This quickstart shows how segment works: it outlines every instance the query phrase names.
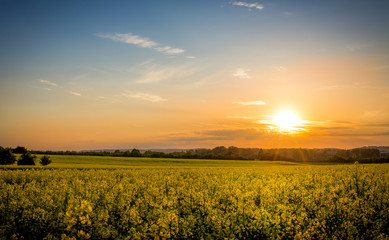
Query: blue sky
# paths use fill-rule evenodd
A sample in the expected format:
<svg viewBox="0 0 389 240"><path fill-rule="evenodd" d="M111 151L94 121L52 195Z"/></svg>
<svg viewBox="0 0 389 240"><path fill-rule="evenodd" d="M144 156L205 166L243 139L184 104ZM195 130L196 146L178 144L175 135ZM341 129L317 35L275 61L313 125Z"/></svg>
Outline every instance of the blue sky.
<svg viewBox="0 0 389 240"><path fill-rule="evenodd" d="M389 116L385 101L389 100L388 92L389 48L389 1L383 1L184 1L14 1L2 0L0 4L0 93L2 121L0 145L24 145L44 149L73 149L132 146L141 147L196 147L221 145L254 146L271 146L285 144L258 122L264 122L282 108L294 109L300 117L310 121L312 140L307 133L298 136L287 136L287 146L347 147L387 143ZM343 137L338 137L339 122L349 122L343 128ZM263 105L249 106L235 103L262 101ZM216 130L225 134L221 137L214 134ZM382 126L372 128L373 124Z"/></svg>
<svg viewBox="0 0 389 240"><path fill-rule="evenodd" d="M155 53L142 50L136 51L133 46L127 46L128 52L118 56L115 50L120 51L125 47L112 43L110 44L95 36L99 33L130 33L162 43L183 48L189 54L207 57L220 57L224 55L242 53L240 57L245 59L254 46L259 53L284 50L298 55L323 54L339 50L334 48L335 43L340 48L358 41L360 45L367 44L385 44L389 38L386 24L389 20L387 1L268 1L258 2L265 7L261 10L231 4L234 2L216 1L140 1L68 1L64 2L42 1L2 1L1 26L3 30L2 45L2 66L13 67L17 65L35 67L35 65L59 64L71 67L82 65L105 65L105 61L98 61L98 58L111 58L115 61L130 61L137 57L145 59L154 57ZM307 46L307 53L301 54L295 53L291 47L300 50L301 45ZM134 56L129 59L129 53Z"/></svg>

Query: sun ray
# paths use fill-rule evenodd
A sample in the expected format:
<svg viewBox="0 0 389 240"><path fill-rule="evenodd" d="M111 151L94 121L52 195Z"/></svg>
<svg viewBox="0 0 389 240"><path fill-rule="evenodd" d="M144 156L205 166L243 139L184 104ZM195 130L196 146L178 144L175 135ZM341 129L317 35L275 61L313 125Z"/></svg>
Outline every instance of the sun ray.
<svg viewBox="0 0 389 240"><path fill-rule="evenodd" d="M307 130L304 128L309 122L305 120L301 120L296 113L290 110L282 110L272 117L272 121L268 122L269 126L270 129L277 132L284 134L293 134Z"/></svg>

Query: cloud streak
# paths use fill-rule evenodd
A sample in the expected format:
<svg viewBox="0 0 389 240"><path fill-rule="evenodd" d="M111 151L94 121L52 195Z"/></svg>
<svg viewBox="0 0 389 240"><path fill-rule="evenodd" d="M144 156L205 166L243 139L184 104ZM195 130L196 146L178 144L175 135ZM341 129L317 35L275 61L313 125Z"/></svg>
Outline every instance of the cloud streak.
<svg viewBox="0 0 389 240"><path fill-rule="evenodd" d="M227 116L227 118L232 119L238 119L249 120L253 119L253 117L243 116Z"/></svg>
<svg viewBox="0 0 389 240"><path fill-rule="evenodd" d="M237 6L246 7L251 9L252 8L259 10L265 9L264 8L264 6L260 4L256 3L250 3L238 1L237 2L233 2L232 5Z"/></svg>
<svg viewBox="0 0 389 240"><path fill-rule="evenodd" d="M68 93L73 95L76 96L81 96L81 94L77 92L71 91L68 92Z"/></svg>
<svg viewBox="0 0 389 240"><path fill-rule="evenodd" d="M164 46L166 47L159 47L153 48L157 51L162 52L168 54L179 54L184 52L184 50L183 49L175 48L168 46Z"/></svg>
<svg viewBox="0 0 389 240"><path fill-rule="evenodd" d="M160 81L169 80L181 79L185 78L189 76L195 72L195 69L187 66L188 65L183 65L174 67L170 67L157 65L152 65L150 66L145 66L145 67L141 69L141 74L137 80L135 81L138 83L144 84L160 82Z"/></svg>
<svg viewBox="0 0 389 240"><path fill-rule="evenodd" d="M234 104L245 105L243 106L254 105L264 105L267 103L263 101L249 101L247 102L237 101L235 102L234 103Z"/></svg>
<svg viewBox="0 0 389 240"><path fill-rule="evenodd" d="M366 44L352 43L354 44L350 44L344 47L345 51L350 52L354 52L365 49L369 47L370 46Z"/></svg>
<svg viewBox="0 0 389 240"><path fill-rule="evenodd" d="M147 38L143 38L137 35L132 35L131 33L123 34L119 33L115 33L113 34L97 34L97 36L119 42L136 45L143 48L150 48L154 47L158 45L159 44Z"/></svg>
<svg viewBox="0 0 389 240"><path fill-rule="evenodd" d="M172 135L168 137L171 140L176 141L195 142L210 141L217 140L222 141L237 140L241 139L246 140L255 140L262 139L264 135L263 131L257 129L251 128L245 129L223 129L205 130L192 133L188 135L187 133L181 134Z"/></svg>
<svg viewBox="0 0 389 240"><path fill-rule="evenodd" d="M153 102L158 102L167 101L167 99L165 99L159 96L146 93L140 92L132 92L127 90L121 95L130 98L131 98L148 101Z"/></svg>
<svg viewBox="0 0 389 240"><path fill-rule="evenodd" d="M147 38L138 36L139 35L134 35L130 33L112 33L106 34L100 33L96 36L103 38L109 39L114 41L119 42L136 45L137 46L143 48L151 48L155 50L156 51L164 53L170 55L180 54L184 52L185 51L184 49L176 48L169 46L163 46L160 44Z"/></svg>
<svg viewBox="0 0 389 240"><path fill-rule="evenodd" d="M376 66L369 69L367 70L373 71L377 71L389 69L389 65L379 65L381 66Z"/></svg>
<svg viewBox="0 0 389 240"><path fill-rule="evenodd" d="M273 68L275 71L282 72L287 70L285 67L281 66L277 66Z"/></svg>
<svg viewBox="0 0 389 240"><path fill-rule="evenodd" d="M57 86L57 84L50 81L41 79L41 80L38 81L43 84L47 84L53 86Z"/></svg>
<svg viewBox="0 0 389 240"><path fill-rule="evenodd" d="M234 73L233 76L241 79L246 79L250 78L250 75L248 73L249 70L248 69L238 68L237 68Z"/></svg>
<svg viewBox="0 0 389 240"><path fill-rule="evenodd" d="M249 79L250 77L248 73L249 70L248 69L238 68L237 68L234 73L233 76L236 77L237 77L241 79Z"/></svg>

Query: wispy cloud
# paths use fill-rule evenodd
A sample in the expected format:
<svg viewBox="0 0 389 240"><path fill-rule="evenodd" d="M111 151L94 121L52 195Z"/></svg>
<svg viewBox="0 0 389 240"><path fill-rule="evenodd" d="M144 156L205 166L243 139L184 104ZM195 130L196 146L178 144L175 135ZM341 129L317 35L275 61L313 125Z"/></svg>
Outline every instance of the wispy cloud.
<svg viewBox="0 0 389 240"><path fill-rule="evenodd" d="M186 88L187 90L196 88L203 87L207 85L213 85L215 86L219 84L223 84L223 79L227 78L226 77L225 71L217 71L203 76L202 76L196 80L187 85Z"/></svg>
<svg viewBox="0 0 389 240"><path fill-rule="evenodd" d="M341 136L348 137L361 137L378 136L388 136L389 134L389 132L380 132L370 133L372 132L367 133L363 133L355 132L351 133L339 132L331 132L333 133L322 134L320 135L327 136L338 136L343 137Z"/></svg>
<svg viewBox="0 0 389 240"><path fill-rule="evenodd" d="M273 68L275 71L282 72L287 70L285 67L281 66L277 66Z"/></svg>
<svg viewBox="0 0 389 240"><path fill-rule="evenodd" d="M378 123L355 122L347 121L327 120L325 121L312 121L306 127L309 131L311 136L328 136L351 137L358 137L381 136L385 136L389 135L388 129L389 123L384 122Z"/></svg>
<svg viewBox="0 0 389 240"><path fill-rule="evenodd" d="M204 134L214 136L222 137L226 139L241 139L252 140L261 138L263 134L263 132L258 130L259 129L219 129L215 130L208 130L201 132Z"/></svg>
<svg viewBox="0 0 389 240"><path fill-rule="evenodd" d="M53 86L57 86L57 84L47 80L41 80L43 79L39 80L39 82L43 84L47 84Z"/></svg>
<svg viewBox="0 0 389 240"><path fill-rule="evenodd" d="M333 85L329 85L320 87L319 90L325 90L323 91L330 90L349 89L352 88L366 88L367 86L367 82L356 82L352 83L345 84Z"/></svg>
<svg viewBox="0 0 389 240"><path fill-rule="evenodd" d="M81 94L77 92L71 91L68 92L68 93L73 95L76 96L81 96Z"/></svg>
<svg viewBox="0 0 389 240"><path fill-rule="evenodd" d="M176 54L183 53L184 51L183 49L170 47L171 46L166 46L162 47L158 47L154 48L156 51L163 52L167 54Z"/></svg>
<svg viewBox="0 0 389 240"><path fill-rule="evenodd" d="M389 65L378 65L380 66L376 66L369 69L367 70L373 71L377 71L389 69Z"/></svg>
<svg viewBox="0 0 389 240"><path fill-rule="evenodd" d="M264 9L264 6L258 3L250 3L238 1L237 2L233 2L232 5L236 6L240 6L250 8L250 9L252 8L260 10Z"/></svg>
<svg viewBox="0 0 389 240"><path fill-rule="evenodd" d="M149 39L150 38L141 37L137 35L134 35L130 33L110 33L106 34L100 33L97 36L119 42L136 45L143 48L151 48L159 52L162 52L170 55L183 53L185 51L184 49L176 48L169 46L162 46L158 43Z"/></svg>
<svg viewBox="0 0 389 240"><path fill-rule="evenodd" d="M126 89L122 95L123 96L131 98L143 100L153 102L158 102L165 101L167 100L159 96L146 93L138 92L132 92L127 90Z"/></svg>
<svg viewBox="0 0 389 240"><path fill-rule="evenodd" d="M107 97L103 96L99 96L98 99L99 99L105 102L105 103L112 104L116 103L119 101L115 98Z"/></svg>
<svg viewBox="0 0 389 240"><path fill-rule="evenodd" d="M135 82L145 84L150 83L154 83L159 82L165 80L171 80L182 79L187 77L191 75L195 72L194 68L187 65L175 66L172 67L168 66L163 66L156 64L153 64L149 65L145 65L140 69L141 73L140 77Z"/></svg>
<svg viewBox="0 0 389 240"><path fill-rule="evenodd" d="M234 119L240 119L249 120L254 119L252 117L244 116L227 116L227 118Z"/></svg>
<svg viewBox="0 0 389 240"><path fill-rule="evenodd" d="M49 88L42 88L47 91L51 91L53 89Z"/></svg>
<svg viewBox="0 0 389 240"><path fill-rule="evenodd" d="M119 33L109 34L105 34L99 33L101 34L97 34L97 36L104 38L110 39L114 41L120 42L137 45L137 46L145 48L149 48L154 47L158 45L159 44L147 38L143 38L137 35L132 35L131 33L123 34Z"/></svg>
<svg viewBox="0 0 389 240"><path fill-rule="evenodd" d="M296 14L292 12L284 12L283 16L284 15L286 17L292 17L296 16Z"/></svg>
<svg viewBox="0 0 389 240"><path fill-rule="evenodd" d="M192 59L196 59L198 57L192 56L188 56L185 58Z"/></svg>
<svg viewBox="0 0 389 240"><path fill-rule="evenodd" d="M365 44L355 43L351 43L353 44L350 44L346 46L345 47L345 51L352 52L353 52L365 49L369 47L369 45Z"/></svg>
<svg viewBox="0 0 389 240"><path fill-rule="evenodd" d="M247 102L237 101L233 103L236 103L234 104L247 105L264 105L267 103L263 101L249 101Z"/></svg>
<svg viewBox="0 0 389 240"><path fill-rule="evenodd" d="M256 129L252 129L246 128L248 129L222 129L208 130L198 131L193 133L187 134L189 133L176 134L168 136L169 139L174 141L195 142L201 141L226 140L236 140L240 139L249 140L263 139L263 131Z"/></svg>
<svg viewBox="0 0 389 240"><path fill-rule="evenodd" d="M320 90L332 90L340 88L339 87L339 85L330 85L326 86L323 86L318 89Z"/></svg>
<svg viewBox="0 0 389 240"><path fill-rule="evenodd" d="M241 79L249 79L250 77L248 73L251 70L241 68L237 68L233 74L233 76L237 77Z"/></svg>

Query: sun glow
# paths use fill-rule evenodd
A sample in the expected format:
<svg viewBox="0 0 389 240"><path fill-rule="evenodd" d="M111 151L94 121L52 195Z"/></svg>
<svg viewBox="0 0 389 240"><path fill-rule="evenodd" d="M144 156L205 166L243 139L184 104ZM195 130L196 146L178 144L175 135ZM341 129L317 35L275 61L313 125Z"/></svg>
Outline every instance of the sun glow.
<svg viewBox="0 0 389 240"><path fill-rule="evenodd" d="M299 119L298 115L294 112L290 110L283 110L274 115L273 118L272 122L270 122L270 128L284 134L292 134L306 130L304 128L304 127L307 122L308 124L308 121L302 120Z"/></svg>

